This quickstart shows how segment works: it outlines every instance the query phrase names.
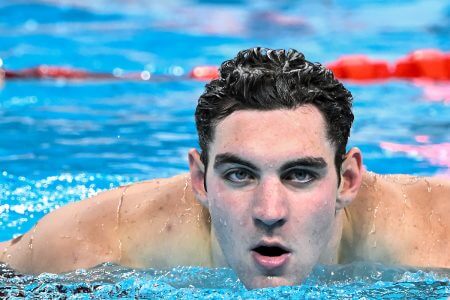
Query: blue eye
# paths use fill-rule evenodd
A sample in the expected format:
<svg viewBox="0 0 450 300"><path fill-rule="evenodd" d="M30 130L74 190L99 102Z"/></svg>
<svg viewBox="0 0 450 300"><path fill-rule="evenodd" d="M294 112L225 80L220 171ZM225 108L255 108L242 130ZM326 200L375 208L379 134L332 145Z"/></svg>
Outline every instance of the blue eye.
<svg viewBox="0 0 450 300"><path fill-rule="evenodd" d="M300 183L305 184L303 183L308 183L316 179L317 177L314 173L307 170L298 169L296 170L292 170L285 175L283 179L286 180L291 181L295 183Z"/></svg>
<svg viewBox="0 0 450 300"><path fill-rule="evenodd" d="M248 182L253 180L255 178L250 173L244 170L240 169L236 169L230 171L225 174L225 179L234 183L243 183Z"/></svg>

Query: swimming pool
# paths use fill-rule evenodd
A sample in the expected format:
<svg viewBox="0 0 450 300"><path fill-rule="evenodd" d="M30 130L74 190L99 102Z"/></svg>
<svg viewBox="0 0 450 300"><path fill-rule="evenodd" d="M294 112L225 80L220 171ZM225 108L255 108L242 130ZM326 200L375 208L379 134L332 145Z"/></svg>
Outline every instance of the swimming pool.
<svg viewBox="0 0 450 300"><path fill-rule="evenodd" d="M9 239L30 229L43 215L60 206L125 183L152 178L170 176L187 170L186 150L197 145L192 114L204 82L187 80L182 76L195 66L206 64L216 65L235 54L240 49L260 45L276 48L297 48L312 61L330 62L344 54L361 53L392 61L415 49L436 48L449 51L450 5L442 1L341 2L283 1L275 3L269 1L169 1L161 5L144 1L41 1L0 2L0 28L0 56L6 69L18 69L44 64L74 67L99 72L149 71L155 74L170 75L174 80L168 82L91 80L87 81L44 80L8 81L0 91L0 230L0 240ZM386 267L374 264L356 264L342 267L319 267L303 287L269 289L247 292L229 269L180 268L164 271L127 269L106 265L90 271L80 271L58 277L48 274L35 277L2 277L0 292L47 296L72 293L75 298L91 295L159 297L240 297L261 298L294 297L368 297L406 295L417 297L424 295L443 297L450 294L448 270L418 270ZM366 168L379 173L401 173L449 176L450 156L450 113L448 83L420 83L396 80L365 85L349 82L348 86L354 95L356 122L349 142L363 149Z"/></svg>

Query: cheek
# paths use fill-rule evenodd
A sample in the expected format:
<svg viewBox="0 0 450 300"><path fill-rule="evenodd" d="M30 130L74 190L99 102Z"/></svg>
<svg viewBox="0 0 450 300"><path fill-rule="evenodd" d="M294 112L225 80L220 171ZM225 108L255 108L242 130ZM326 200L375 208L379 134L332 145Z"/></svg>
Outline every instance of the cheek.
<svg viewBox="0 0 450 300"><path fill-rule="evenodd" d="M226 188L223 184L218 184L216 185L212 185L208 193L215 196L209 199L209 208L213 223L216 227L217 230L223 229L228 231L233 230L233 227L242 227L247 223L248 215L248 200L244 192L238 193Z"/></svg>
<svg viewBox="0 0 450 300"><path fill-rule="evenodd" d="M240 211L244 211L246 208L246 204L249 203L249 199L248 195L245 191L237 190L233 189L228 186L222 181L216 178L212 178L208 187L208 195L211 195L210 201L210 209L217 209L226 214L239 214Z"/></svg>
<svg viewBox="0 0 450 300"><path fill-rule="evenodd" d="M326 182L316 187L305 195L303 195L301 201L305 201L305 205L298 206L293 210L295 223L297 228L304 228L306 234L308 234L310 239L316 240L320 240L329 236L331 232L334 219L336 199L336 195L337 188Z"/></svg>
<svg viewBox="0 0 450 300"><path fill-rule="evenodd" d="M250 229L249 224L247 210L245 206L245 202L242 198L230 192L211 188L211 194L215 197L209 199L209 208L212 224L221 249L225 256L227 263L232 267L237 268L236 262L243 252L242 246L248 238Z"/></svg>
<svg viewBox="0 0 450 300"><path fill-rule="evenodd" d="M334 214L336 204L337 190L336 188L330 188L329 185L323 185L323 186L316 190L315 193L314 197L318 201L314 203L313 208L314 213L318 214L319 215L328 215L332 213Z"/></svg>
<svg viewBox="0 0 450 300"><path fill-rule="evenodd" d="M312 210L311 214L314 218L313 235L317 237L321 240L328 240L331 236L334 222L337 191L336 187L333 188L330 184L323 184L320 188L315 191L315 199L318 199L312 206Z"/></svg>
<svg viewBox="0 0 450 300"><path fill-rule="evenodd" d="M315 203L315 210L333 210L333 213L335 208L338 188L337 184L337 180L336 176L328 176L325 180L321 181L313 190L313 197L318 200Z"/></svg>

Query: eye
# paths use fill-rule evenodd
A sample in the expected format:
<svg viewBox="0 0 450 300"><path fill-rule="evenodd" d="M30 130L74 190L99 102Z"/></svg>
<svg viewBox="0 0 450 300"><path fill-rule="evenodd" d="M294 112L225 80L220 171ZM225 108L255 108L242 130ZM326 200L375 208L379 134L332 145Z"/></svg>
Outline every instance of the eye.
<svg viewBox="0 0 450 300"><path fill-rule="evenodd" d="M295 169L288 172L283 178L283 180L292 181L290 182L305 184L310 182L316 179L317 178L316 174L308 170L299 169Z"/></svg>
<svg viewBox="0 0 450 300"><path fill-rule="evenodd" d="M236 183L245 183L253 180L254 178L254 176L249 172L245 170L241 169L233 169L224 174L225 179L231 182Z"/></svg>

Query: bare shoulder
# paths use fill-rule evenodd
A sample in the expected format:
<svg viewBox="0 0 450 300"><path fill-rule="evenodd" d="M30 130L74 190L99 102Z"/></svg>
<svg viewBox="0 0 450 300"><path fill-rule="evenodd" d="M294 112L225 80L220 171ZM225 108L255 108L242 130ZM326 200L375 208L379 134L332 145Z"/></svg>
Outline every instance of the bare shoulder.
<svg viewBox="0 0 450 300"><path fill-rule="evenodd" d="M122 202L117 205L120 216L117 221L120 255L119 260L120 264L136 267L168 267L180 265L202 265L206 266L210 264L210 229L209 212L195 199L191 189L190 177L187 173L167 179L161 179L134 185L125 190Z"/></svg>
<svg viewBox="0 0 450 300"><path fill-rule="evenodd" d="M434 177L420 177L405 175L380 175L368 172L364 176L363 183L357 198L347 209L347 216L350 225L345 233L347 241L351 241L355 250L352 254L357 258L367 259L399 264L435 267L450 267L450 235L449 231L450 223L448 216L450 212L450 181L444 178Z"/></svg>
<svg viewBox="0 0 450 300"><path fill-rule="evenodd" d="M190 191L189 182L184 175L172 178L141 182L100 193L94 197L67 205L52 212L40 220L32 230L17 239L0 244L2 252L1 259L20 271L30 273L53 272L62 272L80 268L88 268L104 262L113 262L131 265L139 265L132 259L136 252L136 247L152 246L137 241L152 241L154 247L168 238L159 230L164 231L161 225L163 221L173 221L173 215L178 216L181 209L189 209L193 212L200 213L198 223L199 229L203 224L207 225L208 216L196 202ZM187 222L186 215L183 220Z"/></svg>
<svg viewBox="0 0 450 300"><path fill-rule="evenodd" d="M356 199L351 205L350 209L358 211L360 213L368 208L381 204L386 207L391 206L395 207L402 206L416 210L416 214L421 211L432 211L440 212L443 208L446 213L445 208L450 209L450 179L441 177L421 177L401 174L397 175L382 175L370 172L365 172L363 176L363 181L360 190Z"/></svg>

